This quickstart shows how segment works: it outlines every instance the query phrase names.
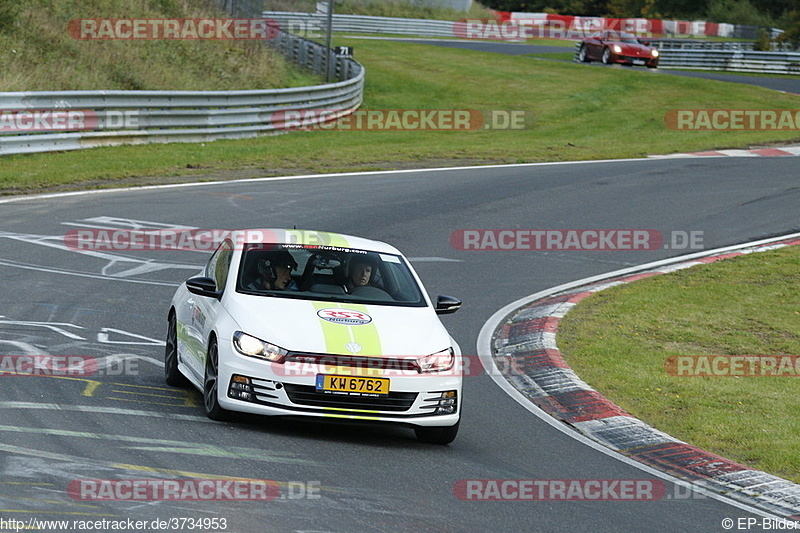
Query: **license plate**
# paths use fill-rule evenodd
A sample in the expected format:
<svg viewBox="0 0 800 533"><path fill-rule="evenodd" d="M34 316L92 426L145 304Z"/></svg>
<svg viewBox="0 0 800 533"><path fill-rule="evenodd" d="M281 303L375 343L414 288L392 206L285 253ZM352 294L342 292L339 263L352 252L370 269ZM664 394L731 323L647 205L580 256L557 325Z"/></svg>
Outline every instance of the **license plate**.
<svg viewBox="0 0 800 533"><path fill-rule="evenodd" d="M641 59L634 59L633 62L634 65L644 65L645 63L645 61Z"/></svg>
<svg viewBox="0 0 800 533"><path fill-rule="evenodd" d="M320 391L336 393L345 393L357 395L385 395L389 393L390 378L371 378L351 376L325 375L319 373L316 377L316 390Z"/></svg>

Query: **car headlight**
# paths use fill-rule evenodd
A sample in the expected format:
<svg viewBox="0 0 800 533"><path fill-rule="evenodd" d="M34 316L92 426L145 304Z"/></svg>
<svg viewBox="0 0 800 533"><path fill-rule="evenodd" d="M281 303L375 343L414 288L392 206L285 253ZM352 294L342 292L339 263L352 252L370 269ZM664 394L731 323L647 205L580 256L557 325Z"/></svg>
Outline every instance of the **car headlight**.
<svg viewBox="0 0 800 533"><path fill-rule="evenodd" d="M233 340L234 346L238 352L245 356L254 357L274 362L282 362L284 357L288 354L288 351L275 345L266 342L240 331L234 332Z"/></svg>
<svg viewBox="0 0 800 533"><path fill-rule="evenodd" d="M453 348L451 347L447 349L427 356L419 357L417 360L417 364L421 373L440 372L450 370L453 366L455 362L455 357Z"/></svg>
<svg viewBox="0 0 800 533"><path fill-rule="evenodd" d="M653 49L651 53L653 57L658 57L659 55L659 54L658 50Z"/></svg>
<svg viewBox="0 0 800 533"><path fill-rule="evenodd" d="M622 48L618 45L614 45L613 47L613 51L618 54L619 54L622 52Z"/></svg>

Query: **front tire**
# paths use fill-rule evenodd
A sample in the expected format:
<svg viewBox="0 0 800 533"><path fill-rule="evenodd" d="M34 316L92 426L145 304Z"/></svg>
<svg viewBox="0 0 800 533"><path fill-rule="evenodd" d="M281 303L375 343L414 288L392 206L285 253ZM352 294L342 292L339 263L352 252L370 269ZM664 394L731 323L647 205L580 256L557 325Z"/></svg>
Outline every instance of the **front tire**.
<svg viewBox="0 0 800 533"><path fill-rule="evenodd" d="M175 387L184 387L188 385L188 380L181 373L178 368L177 331L177 325L176 318L174 313L170 313L168 321L168 330L166 340L164 365L165 367L165 380L168 385Z"/></svg>
<svg viewBox="0 0 800 533"><path fill-rule="evenodd" d="M414 428L417 439L421 442L430 444L445 445L452 443L455 439L459 429L460 421L455 424L455 425L447 427L418 427Z"/></svg>
<svg viewBox="0 0 800 533"><path fill-rule="evenodd" d="M204 404L206 414L210 419L218 421L224 421L229 418L230 412L220 406L218 398L219 393L218 370L218 349L216 339L212 339L209 344L208 353L206 359L203 388Z"/></svg>
<svg viewBox="0 0 800 533"><path fill-rule="evenodd" d="M602 58L602 63L607 65L611 64L611 54L610 49L606 47L603 51Z"/></svg>

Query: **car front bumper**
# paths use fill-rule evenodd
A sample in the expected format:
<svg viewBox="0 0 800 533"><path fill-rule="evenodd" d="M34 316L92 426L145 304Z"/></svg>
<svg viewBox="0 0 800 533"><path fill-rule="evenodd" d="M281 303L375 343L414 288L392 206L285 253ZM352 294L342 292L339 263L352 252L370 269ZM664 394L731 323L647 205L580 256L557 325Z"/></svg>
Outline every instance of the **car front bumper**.
<svg viewBox="0 0 800 533"><path fill-rule="evenodd" d="M462 391L462 379L461 375L431 373L425 374L413 374L406 370L400 371L350 368L316 364L292 365L277 364L241 355L230 344L224 351L221 346L218 371L220 406L228 410L273 416L300 416L394 423L409 426L447 427L456 424L460 418ZM335 393L319 390L316 386L318 374L389 378L389 394L373 395L359 393Z"/></svg>

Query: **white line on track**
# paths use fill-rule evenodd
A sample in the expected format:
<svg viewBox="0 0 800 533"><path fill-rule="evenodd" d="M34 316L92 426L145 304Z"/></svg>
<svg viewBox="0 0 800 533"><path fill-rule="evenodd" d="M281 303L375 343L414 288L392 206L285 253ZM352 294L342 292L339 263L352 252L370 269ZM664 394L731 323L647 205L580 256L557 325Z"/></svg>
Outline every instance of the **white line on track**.
<svg viewBox="0 0 800 533"><path fill-rule="evenodd" d="M21 410L36 410L59 411L85 412L92 414L102 413L103 414L111 414L127 416L140 416L156 418L163 418L175 420L216 423L204 416L139 410L98 406L88 405L66 405L51 403L43 403L12 401L2 401L0 404L0 409Z"/></svg>
<svg viewBox="0 0 800 533"><path fill-rule="evenodd" d="M178 287L181 283L176 283L124 278L114 277L97 274L85 273L47 267L26 264L13 261L4 260L0 260L0 265L5 266L55 274L61 274L102 280L106 281L153 285L171 287Z"/></svg>
<svg viewBox="0 0 800 533"><path fill-rule="evenodd" d="M626 159L619 159L528 163L476 166L448 167L428 169L412 169L377 171L352 172L332 174L315 174L292 176L253 178L234 180L213 181L171 184L77 191L18 196L0 199L0 204L12 203L24 201L115 193L122 192L159 190L173 188L184 188L266 182L349 177L361 177L375 175L388 175L439 172L471 171L487 169L508 168L520 168L546 166L556 166L631 162L643 162L652 163L653 159L643 158L630 158Z"/></svg>

